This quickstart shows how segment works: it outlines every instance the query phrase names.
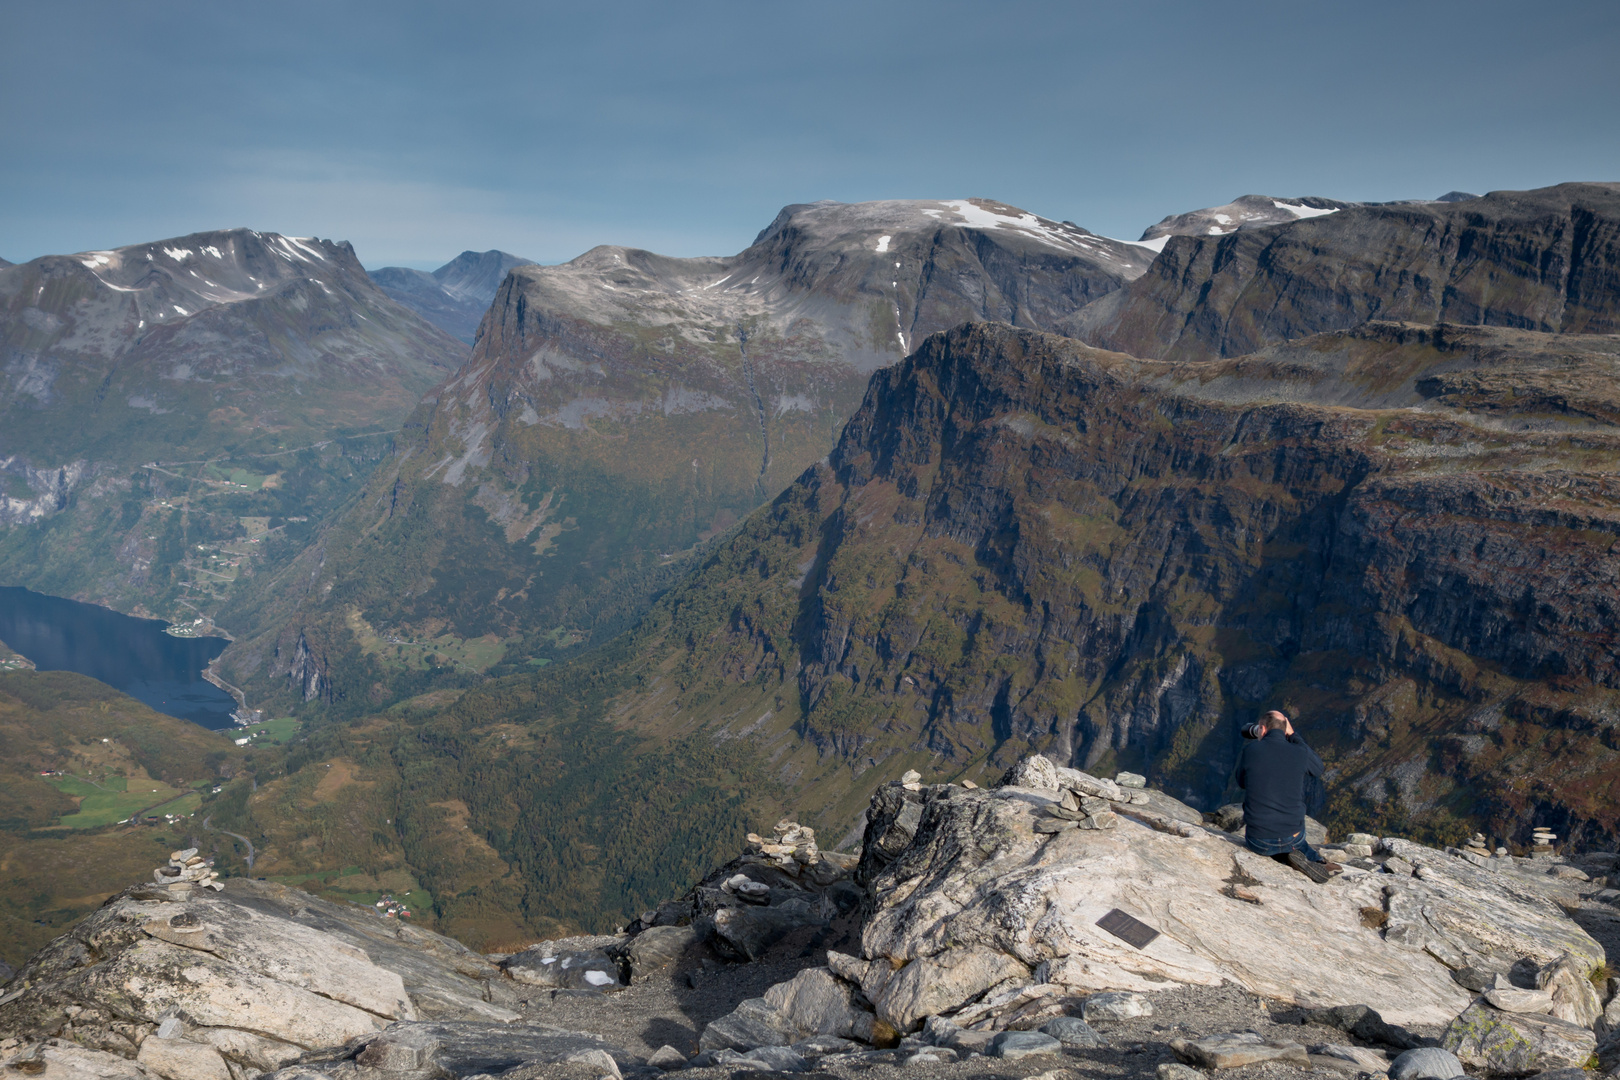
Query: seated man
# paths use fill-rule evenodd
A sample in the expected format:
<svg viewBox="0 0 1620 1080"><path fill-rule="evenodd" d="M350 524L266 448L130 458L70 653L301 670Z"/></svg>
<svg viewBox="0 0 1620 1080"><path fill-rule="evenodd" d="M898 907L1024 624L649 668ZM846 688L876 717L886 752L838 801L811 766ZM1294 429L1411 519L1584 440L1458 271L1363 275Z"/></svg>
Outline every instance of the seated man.
<svg viewBox="0 0 1620 1080"><path fill-rule="evenodd" d="M1258 737L1244 742L1235 775L1236 783L1246 792L1243 805L1246 843L1251 850L1289 864L1319 884L1325 882L1343 868L1327 861L1305 841L1305 777L1320 777L1324 765L1316 753L1295 733L1290 721L1282 712L1274 711L1265 714L1257 727L1263 728Z"/></svg>

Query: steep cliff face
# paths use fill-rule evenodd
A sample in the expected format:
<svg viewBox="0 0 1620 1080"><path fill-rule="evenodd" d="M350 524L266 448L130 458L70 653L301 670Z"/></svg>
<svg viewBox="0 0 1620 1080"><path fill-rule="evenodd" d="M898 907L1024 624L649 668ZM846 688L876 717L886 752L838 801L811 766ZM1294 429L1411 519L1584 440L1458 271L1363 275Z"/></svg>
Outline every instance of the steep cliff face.
<svg viewBox="0 0 1620 1080"><path fill-rule="evenodd" d="M233 672L263 693L286 693L289 656L300 633L338 667L324 676L331 698L359 706L507 659L555 655L623 628L684 569L697 546L723 533L829 450L875 369L899 360L923 335L969 318L994 318L1042 328L1143 272L1153 253L987 200L789 206L743 253L729 258L673 259L629 248L600 247L563 266L513 269L485 319L471 358L414 417L357 508L287 577L288 605L241 621L272 629L226 656Z"/></svg>
<svg viewBox="0 0 1620 1080"><path fill-rule="evenodd" d="M1610 412L1620 347L1614 338L1375 324L1217 363L1148 363L1002 327L973 326L929 339L906 364L880 373L835 450L659 606L644 631L674 649L618 708L649 731L737 730L755 716L761 756L777 763L799 809L832 826L858 804L845 795L911 764L976 777L1031 745L1079 768L1139 768L1195 803L1219 798L1235 756L1237 721L1271 706L1290 708L1334 765L1342 820L1417 821L1439 832L1477 822L1513 836L1537 818L1610 836L1617 819L1599 795L1619 773L1612 728L1620 722L1620 653L1614 584L1620 576L1620 440Z"/></svg>
<svg viewBox="0 0 1620 1080"><path fill-rule="evenodd" d="M246 537L239 519L306 518L328 512L369 464L365 447L350 456L334 439L391 428L461 361L464 351L454 340L389 299L370 282L348 244L237 229L70 256L49 256L0 270L0 482L5 488L0 510L0 579L124 608L144 605L176 618L181 581L199 610L212 614L221 591L236 575L215 564L195 571L196 543ZM387 439L371 440L372 461Z"/></svg>
<svg viewBox="0 0 1620 1080"><path fill-rule="evenodd" d="M1243 230L1222 236L1171 238L1150 271L1127 289L1096 302L1064 325L1068 331L1091 343L1145 357L1179 360L1241 355L1276 342L1353 327L1371 319L1511 327L1561 333L1612 333L1620 329L1620 185L1571 183L1527 192L1498 192L1465 201L1351 207L1284 226Z"/></svg>

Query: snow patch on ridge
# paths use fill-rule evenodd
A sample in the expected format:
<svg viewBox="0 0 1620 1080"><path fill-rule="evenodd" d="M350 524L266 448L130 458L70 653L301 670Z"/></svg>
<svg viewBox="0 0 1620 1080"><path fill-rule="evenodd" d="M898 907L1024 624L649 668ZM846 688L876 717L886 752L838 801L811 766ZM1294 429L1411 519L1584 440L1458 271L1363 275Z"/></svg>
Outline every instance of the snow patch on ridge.
<svg viewBox="0 0 1620 1080"><path fill-rule="evenodd" d="M1327 208L1321 208L1285 203L1274 199L1272 204L1279 209L1287 211L1293 214L1298 218L1305 219L1336 213L1337 209Z"/></svg>

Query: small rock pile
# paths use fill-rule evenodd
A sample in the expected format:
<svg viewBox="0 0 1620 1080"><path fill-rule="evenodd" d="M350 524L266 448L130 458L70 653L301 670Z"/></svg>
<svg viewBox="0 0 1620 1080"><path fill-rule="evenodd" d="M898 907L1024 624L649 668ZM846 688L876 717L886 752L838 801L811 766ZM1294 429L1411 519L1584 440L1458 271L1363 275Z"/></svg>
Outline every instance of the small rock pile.
<svg viewBox="0 0 1620 1080"><path fill-rule="evenodd" d="M1341 846L1347 857L1353 858L1370 859L1373 855L1378 838L1370 834L1359 832L1349 834L1345 841Z"/></svg>
<svg viewBox="0 0 1620 1080"><path fill-rule="evenodd" d="M200 857L197 847L171 852L168 864L157 868L153 872L154 880L182 898L190 893L195 886L216 891L223 891L224 885L219 880L218 872L213 869L213 860Z"/></svg>
<svg viewBox="0 0 1620 1080"><path fill-rule="evenodd" d="M1485 834L1476 832L1465 844L1463 850L1482 857L1489 857L1492 853Z"/></svg>
<svg viewBox="0 0 1620 1080"><path fill-rule="evenodd" d="M1047 818L1034 823L1034 832L1045 834L1052 834L1071 829L1105 829L1116 828L1119 823L1118 815L1112 812L1110 800L1090 795L1079 795L1073 788L1064 788L1059 801L1047 804L1043 811Z"/></svg>
<svg viewBox="0 0 1620 1080"><path fill-rule="evenodd" d="M1530 853L1532 858L1540 857L1544 858L1551 857L1555 854L1554 843L1558 837L1551 830L1544 827L1536 827L1533 831L1533 842Z"/></svg>
<svg viewBox="0 0 1620 1080"><path fill-rule="evenodd" d="M814 830L785 819L773 827L774 839L768 840L750 832L746 838L751 854L766 864L796 877L802 868L816 865L821 860Z"/></svg>

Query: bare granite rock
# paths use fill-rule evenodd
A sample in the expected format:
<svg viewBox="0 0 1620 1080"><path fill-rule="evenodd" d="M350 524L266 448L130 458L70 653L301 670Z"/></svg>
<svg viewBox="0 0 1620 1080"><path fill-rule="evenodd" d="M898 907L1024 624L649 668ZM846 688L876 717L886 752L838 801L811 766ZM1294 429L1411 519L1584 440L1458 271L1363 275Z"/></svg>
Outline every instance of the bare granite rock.
<svg viewBox="0 0 1620 1080"><path fill-rule="evenodd" d="M1481 999L1460 1014L1446 1030L1442 1044L1465 1064L1474 1066L1492 1075L1526 1076L1552 1069L1584 1066L1596 1050L1596 1037L1591 1030L1554 1017L1500 1011Z"/></svg>
<svg viewBox="0 0 1620 1080"><path fill-rule="evenodd" d="M1000 979L1046 964L1045 981L1075 990L1154 991L1171 984L1214 986L1225 980L1269 998L1315 1007L1364 1002L1395 1023L1445 1024L1466 1007L1473 996L1450 977L1453 965L1507 966L1525 957L1549 964L1567 953L1590 968L1604 961L1601 947L1548 899L1456 857L1391 837L1383 846L1423 871L1410 879L1356 871L1317 886L1284 864L1254 854L1217 830L1196 828L1191 836L1173 835L1121 816L1117 828L1038 834L1034 826L1064 797L1061 789L1007 785L991 792L937 784L914 792L889 784L874 793L858 879L871 889L872 911L861 933L864 958L895 969L873 999L879 1014L903 1032L934 1013L948 1013ZM1135 944L1097 925L1116 908L1158 934ZM1032 757L1011 770L1008 779L1041 778L1075 791L1064 770L1043 768ZM911 822L903 846L891 841L900 822ZM1387 917L1388 931L1369 924L1368 909Z"/></svg>
<svg viewBox="0 0 1620 1080"><path fill-rule="evenodd" d="M392 1024L415 1022L426 1012L507 1023L519 1014L485 999L509 994L495 967L450 939L379 917L367 908L332 904L281 886L231 879L222 891L190 889L182 901L168 888L141 885L115 898L32 958L0 1000L0 1037L45 1044L46 1071L94 1069L63 1049L60 1066L49 1064L48 1038L131 1061L131 1070L170 1080L230 1080L291 1066L312 1051L370 1037Z"/></svg>

